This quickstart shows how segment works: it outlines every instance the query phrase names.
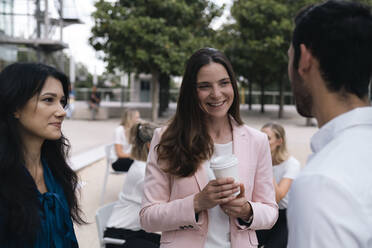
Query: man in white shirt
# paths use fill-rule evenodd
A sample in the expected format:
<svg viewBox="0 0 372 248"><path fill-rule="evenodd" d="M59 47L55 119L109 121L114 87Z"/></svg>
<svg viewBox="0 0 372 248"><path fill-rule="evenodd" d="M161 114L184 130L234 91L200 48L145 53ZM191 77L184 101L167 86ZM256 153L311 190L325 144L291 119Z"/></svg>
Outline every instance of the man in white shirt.
<svg viewBox="0 0 372 248"><path fill-rule="evenodd" d="M289 203L287 212L289 233L288 248L352 247L367 248L372 247L372 110L368 96L368 89L372 73L372 18L370 9L354 2L328 1L327 2L302 9L295 19L295 28L289 52L289 62L288 71L296 103L297 110L303 117L316 117L320 130L312 137L311 146L313 153L309 158L307 164L292 185L289 195Z"/></svg>

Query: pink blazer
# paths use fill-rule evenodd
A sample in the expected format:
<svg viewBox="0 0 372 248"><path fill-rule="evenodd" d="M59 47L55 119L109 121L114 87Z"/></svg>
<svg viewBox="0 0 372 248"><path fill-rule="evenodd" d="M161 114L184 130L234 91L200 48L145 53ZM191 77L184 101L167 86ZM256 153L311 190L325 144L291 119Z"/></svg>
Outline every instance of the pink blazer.
<svg viewBox="0 0 372 248"><path fill-rule="evenodd" d="M157 163L157 154L154 147L159 143L162 131L157 129L152 140L147 165L144 188L144 196L142 200L142 208L140 212L140 220L143 229L149 232L162 232L161 241L161 247L192 248L203 248L206 241L208 225L208 217L207 210L199 213L198 223L196 222L193 204L194 196L206 186L209 180L205 166L201 166L194 175L182 178L173 176L161 170L164 162ZM245 185L245 195L253 207L253 221L249 227L240 225L236 219L230 218L231 248L250 247L256 247L258 243L255 230L260 229L270 229L275 223L278 216L278 207L275 200L275 193L273 185L272 164L267 135L245 125L239 126L233 122L233 153L238 157L240 182Z"/></svg>

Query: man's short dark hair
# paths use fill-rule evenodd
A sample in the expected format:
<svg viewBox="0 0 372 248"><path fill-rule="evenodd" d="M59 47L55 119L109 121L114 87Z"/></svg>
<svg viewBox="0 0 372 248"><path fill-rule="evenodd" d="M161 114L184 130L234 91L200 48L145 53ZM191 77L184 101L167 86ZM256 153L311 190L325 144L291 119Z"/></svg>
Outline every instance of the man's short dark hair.
<svg viewBox="0 0 372 248"><path fill-rule="evenodd" d="M335 1L328 1L321 4L308 6L300 11L295 18L295 28L292 43L294 50L294 60L293 65L295 69L298 69L299 60L301 55L300 44L304 44L311 52L312 55L318 60L322 77L326 81L327 87L330 91L337 92L341 90L354 94L361 98L365 97L368 93L368 86L371 80L372 68L372 17L370 7L355 2Z"/></svg>

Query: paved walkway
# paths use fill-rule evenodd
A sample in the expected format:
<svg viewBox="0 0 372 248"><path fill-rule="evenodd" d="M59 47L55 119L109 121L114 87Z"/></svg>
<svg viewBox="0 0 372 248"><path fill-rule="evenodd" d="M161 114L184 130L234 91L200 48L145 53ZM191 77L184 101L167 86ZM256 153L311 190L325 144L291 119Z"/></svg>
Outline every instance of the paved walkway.
<svg viewBox="0 0 372 248"><path fill-rule="evenodd" d="M98 237L95 222L95 213L99 205L99 200L102 188L103 180L106 166L106 162L103 158L104 152L103 148L105 144L111 143L113 139L113 131L120 121L119 119L111 119L103 121L91 121L67 120L64 122L63 131L66 137L70 140L72 147L72 157L73 167L77 169L82 183L82 187L80 197L81 207L89 224L75 227L78 240L81 248L99 248ZM266 105L266 113L262 114L259 111L259 106L255 105L252 111L248 111L247 105L241 108L241 113L245 123L251 127L259 129L265 123L271 121L275 121L281 124L285 127L287 134L288 146L290 153L294 156L304 165L310 152L309 141L311 136L316 132L317 127L305 127L305 119L299 116L296 112L294 106L285 106L284 119L277 120L277 106ZM117 175L112 174L109 176L105 198L105 203L116 201L122 186L125 178L125 174ZM167 118L160 119L161 124L166 122ZM174 112L174 108L172 108L170 113ZM89 166L84 167L87 163Z"/></svg>

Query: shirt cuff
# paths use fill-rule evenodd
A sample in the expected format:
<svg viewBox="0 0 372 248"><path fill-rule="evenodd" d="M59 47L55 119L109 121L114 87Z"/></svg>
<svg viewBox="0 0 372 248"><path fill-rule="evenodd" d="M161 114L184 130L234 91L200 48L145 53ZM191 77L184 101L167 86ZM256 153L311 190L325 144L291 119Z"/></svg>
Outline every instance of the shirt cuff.
<svg viewBox="0 0 372 248"><path fill-rule="evenodd" d="M244 220L240 218L238 218L239 225L243 225L249 227L251 224L253 220L253 213L249 218L248 220Z"/></svg>

